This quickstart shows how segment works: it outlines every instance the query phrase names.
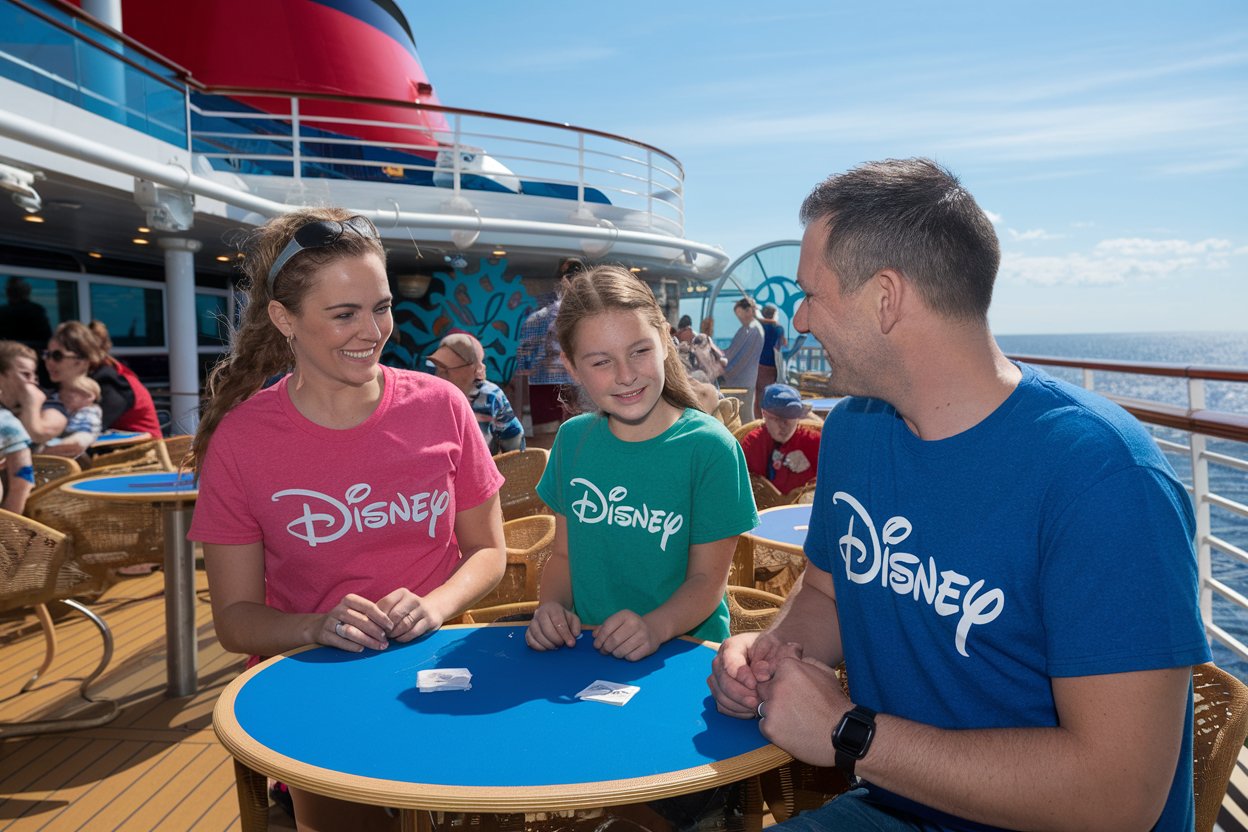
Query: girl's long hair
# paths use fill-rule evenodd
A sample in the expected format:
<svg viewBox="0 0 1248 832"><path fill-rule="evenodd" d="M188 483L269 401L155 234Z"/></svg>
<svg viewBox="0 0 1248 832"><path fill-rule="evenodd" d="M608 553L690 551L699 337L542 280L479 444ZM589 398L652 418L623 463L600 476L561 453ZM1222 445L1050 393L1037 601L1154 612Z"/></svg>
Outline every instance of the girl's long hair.
<svg viewBox="0 0 1248 832"><path fill-rule="evenodd" d="M577 325L589 317L611 311L636 311L658 334L665 351L663 399L679 409L691 408L701 410L682 361L672 343L668 323L650 288L642 281L622 266L602 265L593 267L565 281L559 310L555 322L556 336L562 351L570 360L575 354L575 337Z"/></svg>
<svg viewBox="0 0 1248 832"><path fill-rule="evenodd" d="M294 359L290 345L269 318L268 302L275 299L294 315L300 314L302 301L314 283L316 272L327 263L343 257L361 257L371 253L385 261L384 249L378 239L347 231L332 245L302 250L283 267L276 277L271 295L266 278L270 267L298 230L313 221L350 219L352 212L337 208L311 208L273 218L250 233L242 243L244 281L240 286L248 295L238 327L231 326L231 350L211 371L206 384L205 401L188 461L190 469L198 471L205 458L210 440L221 420L229 411L259 391L266 380L291 369Z"/></svg>

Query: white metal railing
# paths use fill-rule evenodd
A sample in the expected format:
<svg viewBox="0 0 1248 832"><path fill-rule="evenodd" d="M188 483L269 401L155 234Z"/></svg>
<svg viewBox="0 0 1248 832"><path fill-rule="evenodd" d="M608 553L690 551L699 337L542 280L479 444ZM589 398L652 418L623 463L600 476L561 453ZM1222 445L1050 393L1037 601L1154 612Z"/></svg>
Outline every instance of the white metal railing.
<svg viewBox="0 0 1248 832"><path fill-rule="evenodd" d="M1215 595L1232 605L1236 614L1248 621L1248 596L1214 575L1214 554L1248 567L1248 539L1231 541L1213 532L1213 509L1225 517L1248 518L1248 505L1215 490L1214 481L1242 483L1248 472L1248 413L1207 408L1207 384L1245 385L1238 390L1248 390L1248 370L1168 364L1012 355L1015 360L1077 373L1072 380L1117 402L1142 422L1153 427L1157 445L1172 458L1192 497L1195 510L1201 612L1208 636L1234 653L1241 661L1248 662L1248 644L1226 628L1227 621L1215 621ZM1121 394L1124 385L1108 383L1098 373L1110 373L1115 380L1125 376L1163 376L1183 381L1181 401L1142 399ZM798 349L787 364L790 375L802 372L829 373L830 367L821 347L816 343ZM1222 399L1233 403L1243 400L1241 396L1227 395ZM1224 444L1226 452L1210 449L1211 442Z"/></svg>
<svg viewBox="0 0 1248 832"><path fill-rule="evenodd" d="M212 96L227 94L216 90L192 98L192 147L216 166L238 172L290 169L292 178L321 177L352 169L362 170L369 179L441 186L457 194L489 179L492 189L565 198L579 209L603 203L637 215L636 226L681 234L684 226L683 171L675 157L642 143L593 130L525 118L445 107L432 107L338 97L230 90L229 97L266 101L266 112L213 108ZM308 113L307 102L366 103L374 110L393 114L384 119ZM383 139L355 138L351 133L377 134L380 130L391 135Z"/></svg>

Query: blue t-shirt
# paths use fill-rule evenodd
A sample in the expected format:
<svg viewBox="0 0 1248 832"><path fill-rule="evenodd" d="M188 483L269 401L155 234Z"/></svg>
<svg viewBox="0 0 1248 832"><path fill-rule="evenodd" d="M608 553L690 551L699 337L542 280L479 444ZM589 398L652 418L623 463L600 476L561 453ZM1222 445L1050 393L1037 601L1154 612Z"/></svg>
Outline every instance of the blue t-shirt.
<svg viewBox="0 0 1248 832"><path fill-rule="evenodd" d="M775 349L785 329L777 322L765 320L760 322L764 332L764 343L758 362L760 366L776 366L775 357Z"/></svg>
<svg viewBox="0 0 1248 832"><path fill-rule="evenodd" d="M833 575L846 665L855 701L879 711L943 728L1044 727L1058 723L1049 679L1187 666L1211 660L1198 606L1193 510L1190 499L1151 437L1133 417L1103 398L1021 364L1022 380L1005 402L974 428L940 441L923 441L914 435L892 407L878 400L854 398L841 402L825 421L815 504L805 549L810 562ZM1158 830L1192 829L1192 702L1189 695L1180 759ZM987 828L949 818L872 786L883 801L934 819L940 829Z"/></svg>

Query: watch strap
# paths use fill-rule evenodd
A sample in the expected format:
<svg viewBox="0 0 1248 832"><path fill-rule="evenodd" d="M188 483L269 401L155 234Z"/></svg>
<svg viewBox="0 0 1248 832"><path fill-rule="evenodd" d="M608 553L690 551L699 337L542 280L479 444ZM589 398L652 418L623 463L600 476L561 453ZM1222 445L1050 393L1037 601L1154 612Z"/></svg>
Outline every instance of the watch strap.
<svg viewBox="0 0 1248 832"><path fill-rule="evenodd" d="M832 739L835 752L835 766L852 782L855 777L855 765L858 760L865 757L874 736L876 711L859 704L844 715L834 731ZM845 725L850 721L865 723L868 727L868 734L862 747L855 753L843 746L840 737Z"/></svg>

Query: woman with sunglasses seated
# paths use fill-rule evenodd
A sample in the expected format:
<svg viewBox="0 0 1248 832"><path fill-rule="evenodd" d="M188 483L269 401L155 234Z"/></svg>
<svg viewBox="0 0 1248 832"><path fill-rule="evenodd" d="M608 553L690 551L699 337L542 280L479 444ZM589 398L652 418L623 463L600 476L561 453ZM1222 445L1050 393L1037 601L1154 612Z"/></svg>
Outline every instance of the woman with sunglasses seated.
<svg viewBox="0 0 1248 832"><path fill-rule="evenodd" d="M271 220L252 234L242 265L250 281L248 300L231 352L213 369L191 459L199 478L198 499L189 537L203 543L217 637L225 649L264 657L314 643L353 652L407 642L433 630L471 606L499 582L506 564L498 489L502 483L465 396L450 383L429 374L379 365L380 354L394 327L382 245L371 222L337 209L309 209ZM290 789L300 829L386 828L394 823L383 811ZM290 373L268 388L263 382L293 366Z"/></svg>
<svg viewBox="0 0 1248 832"><path fill-rule="evenodd" d="M88 326L78 321L65 321L56 328L43 356L49 377L58 388L83 375L97 382L101 389L99 402L102 412L102 428L109 429L142 432L160 439L162 433L150 392L131 372L122 368ZM54 395L48 402L57 407L58 398ZM61 451L67 453L72 449L65 446ZM80 452L87 450L83 447L74 449Z"/></svg>

